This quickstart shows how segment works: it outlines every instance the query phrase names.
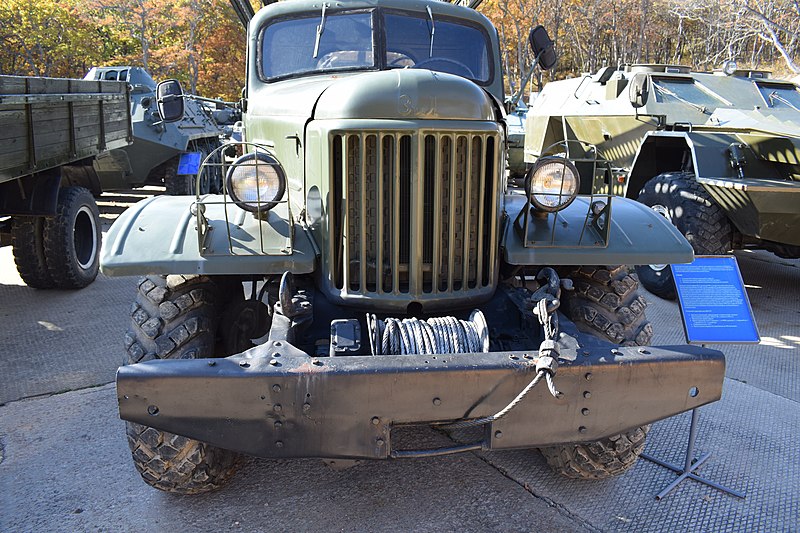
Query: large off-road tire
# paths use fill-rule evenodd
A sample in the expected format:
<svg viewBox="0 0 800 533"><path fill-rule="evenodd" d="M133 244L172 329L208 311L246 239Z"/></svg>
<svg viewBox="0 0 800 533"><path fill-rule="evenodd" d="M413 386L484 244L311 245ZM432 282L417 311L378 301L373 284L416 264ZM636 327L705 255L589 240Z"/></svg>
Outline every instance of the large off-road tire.
<svg viewBox="0 0 800 533"><path fill-rule="evenodd" d="M43 231L46 263L50 275L56 287L62 289L78 289L87 286L96 279L99 269L99 259L102 235L99 210L91 192L83 187L71 186L60 189L55 217L45 217Z"/></svg>
<svg viewBox="0 0 800 533"><path fill-rule="evenodd" d="M562 291L562 310L577 326L581 331L592 334L614 343L625 346L648 345L652 339L653 329L646 317L645 311L647 304L644 298L638 293L638 283L625 266L601 266L597 267L581 267L568 271L562 271L561 275L573 279L574 291Z"/></svg>
<svg viewBox="0 0 800 533"><path fill-rule="evenodd" d="M732 247L732 227L723 210L694 178L694 174L690 172L669 172L657 176L648 181L639 193L638 201L650 207L669 220L684 235L691 245L696 255L718 255L728 253ZM642 285L652 293L665 299L674 300L677 296L671 269L666 265L637 265L636 271Z"/></svg>
<svg viewBox="0 0 800 533"><path fill-rule="evenodd" d="M653 331L645 315L646 302L638 293L638 284L624 266L610 267L582 267L568 273L574 283L574 291L562 291L562 309L580 330L621 345L645 345L650 343ZM646 436L650 426L642 426L593 442L539 448L552 470L560 474L571 478L588 479L602 479L622 474L633 466L644 449Z"/></svg>
<svg viewBox="0 0 800 533"><path fill-rule="evenodd" d="M186 359L215 357L217 342L217 331L225 292L208 276L149 276L140 281L135 302L131 309L131 326L125 338L126 365L154 359ZM134 464L146 483L163 491L181 494L196 494L215 490L230 481L238 466L238 455L234 452L209 445L205 443L127 421L127 436Z"/></svg>
<svg viewBox="0 0 800 533"><path fill-rule="evenodd" d="M13 253L16 266L22 280L30 287L38 289L49 289L55 286L47 268L44 247L44 217L16 216L12 220L12 239Z"/></svg>

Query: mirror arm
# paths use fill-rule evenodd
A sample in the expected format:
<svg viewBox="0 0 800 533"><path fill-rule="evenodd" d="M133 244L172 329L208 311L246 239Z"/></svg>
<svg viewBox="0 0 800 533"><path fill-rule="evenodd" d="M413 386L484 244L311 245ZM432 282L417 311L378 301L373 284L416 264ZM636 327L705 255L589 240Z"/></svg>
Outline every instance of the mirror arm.
<svg viewBox="0 0 800 533"><path fill-rule="evenodd" d="M542 49L536 56L530 68L522 80L520 88L511 101L510 106L513 109L521 98L527 85L531 78L538 64L539 60L543 54L547 49Z"/></svg>

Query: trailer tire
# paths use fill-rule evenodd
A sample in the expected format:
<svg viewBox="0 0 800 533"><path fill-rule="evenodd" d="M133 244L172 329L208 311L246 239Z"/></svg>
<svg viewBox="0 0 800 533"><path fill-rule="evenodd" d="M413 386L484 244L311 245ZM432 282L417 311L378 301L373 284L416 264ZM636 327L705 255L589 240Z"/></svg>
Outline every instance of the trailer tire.
<svg viewBox="0 0 800 533"><path fill-rule="evenodd" d="M166 276L149 276L139 281L136 299L131 309L131 326L125 337L126 365L154 359L189 359L215 357L217 336L224 291L208 276ZM126 422L127 438L135 467L147 484L162 491L179 494L198 494L215 490L226 484L236 472L239 462L239 454L192 439L132 422Z"/></svg>
<svg viewBox="0 0 800 533"><path fill-rule="evenodd" d="M637 201L650 207L669 220L684 235L691 245L696 255L718 255L728 253L732 248L732 227L723 210L696 180L693 172L667 172L654 177L646 183L640 192ZM671 269L666 265L636 265L636 271L640 281L647 290L663 299L674 300L677 296Z"/></svg>
<svg viewBox="0 0 800 533"><path fill-rule="evenodd" d="M48 271L45 257L43 236L44 218L31 216L14 216L12 220L12 243L14 260L20 276L25 283L30 287L38 289L49 289L55 286L54 282Z"/></svg>
<svg viewBox="0 0 800 533"><path fill-rule="evenodd" d="M85 287L96 279L99 269L99 259L102 235L99 210L91 192L84 187L70 186L59 190L56 216L43 218L43 234L45 262L55 287L61 289L77 289Z"/></svg>
<svg viewBox="0 0 800 533"><path fill-rule="evenodd" d="M649 344L652 338L653 330L645 315L646 302L638 293L638 284L623 266L605 267L582 267L561 275L570 275L574 284L574 291L562 291L562 309L580 330L621 345L630 346ZM553 471L570 478L583 479L602 479L622 474L633 466L645 447L646 436L650 425L636 428L592 442L545 447L539 449Z"/></svg>

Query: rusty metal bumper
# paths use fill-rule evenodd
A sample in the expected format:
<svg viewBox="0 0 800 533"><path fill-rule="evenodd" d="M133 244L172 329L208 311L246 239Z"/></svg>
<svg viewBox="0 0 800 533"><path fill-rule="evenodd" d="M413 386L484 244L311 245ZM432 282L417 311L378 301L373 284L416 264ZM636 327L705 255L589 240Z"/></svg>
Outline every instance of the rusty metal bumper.
<svg viewBox="0 0 800 533"><path fill-rule="evenodd" d="M273 342L225 359L174 360L154 361L119 368L117 375L117 391L121 418L252 455L272 458L303 457L374 459L404 456L392 447L392 428L407 424L438 423L492 415L503 408L534 378L535 355L519 352L425 356L360 356L313 358L283 342ZM726 362L719 351L690 346L673 347L562 349L555 381L563 395L556 400L543 382L503 418L485 426L482 441L469 449L501 449L533 447L594 440L667 417L720 399Z"/></svg>

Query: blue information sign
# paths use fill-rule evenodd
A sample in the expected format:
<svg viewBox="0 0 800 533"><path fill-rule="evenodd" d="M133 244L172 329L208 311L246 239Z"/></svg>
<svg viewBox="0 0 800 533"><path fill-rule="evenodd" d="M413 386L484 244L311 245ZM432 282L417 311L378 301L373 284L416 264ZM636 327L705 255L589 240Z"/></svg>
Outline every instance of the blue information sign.
<svg viewBox="0 0 800 533"><path fill-rule="evenodd" d="M199 169L201 162L201 152L188 152L182 154L179 160L179 164L177 172L178 175L196 175Z"/></svg>
<svg viewBox="0 0 800 533"><path fill-rule="evenodd" d="M691 344L720 343L758 343L760 339L735 256L697 256L693 263L671 265L679 299L687 341Z"/></svg>

